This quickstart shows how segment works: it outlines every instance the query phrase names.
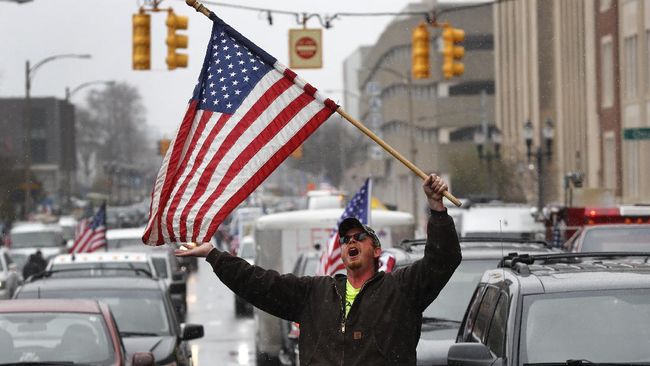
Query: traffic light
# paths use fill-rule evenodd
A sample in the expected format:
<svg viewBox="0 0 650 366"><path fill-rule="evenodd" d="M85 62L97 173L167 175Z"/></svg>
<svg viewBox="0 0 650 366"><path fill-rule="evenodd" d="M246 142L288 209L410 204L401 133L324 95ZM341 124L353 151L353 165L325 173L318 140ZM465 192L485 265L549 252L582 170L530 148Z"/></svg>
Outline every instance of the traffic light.
<svg viewBox="0 0 650 366"><path fill-rule="evenodd" d="M164 139L159 140L159 155L161 156L165 156L170 146L171 140L166 138L162 138Z"/></svg>
<svg viewBox="0 0 650 366"><path fill-rule="evenodd" d="M185 68L188 64L188 56L189 55L175 52L179 49L187 48L188 44L188 37L189 36L175 33L179 30L186 30L188 27L188 16L182 16L176 15L170 8L166 22L168 33L166 40L166 43L168 47L166 62L169 70L182 67Z"/></svg>
<svg viewBox="0 0 650 366"><path fill-rule="evenodd" d="M151 41L150 34L150 15L142 12L133 15L132 24L133 22L133 32L132 36L133 42L132 61L133 63L132 68L135 70L150 70L150 45Z"/></svg>
<svg viewBox="0 0 650 366"><path fill-rule="evenodd" d="M445 78L449 79L455 76L461 76L464 72L464 65L461 61L465 53L464 46L457 45L465 39L465 33L463 30L454 28L449 25L445 25L443 31L442 38L443 36L443 64L442 71Z"/></svg>
<svg viewBox="0 0 650 366"><path fill-rule="evenodd" d="M429 34L426 23L421 23L412 31L412 73L413 79L427 79L430 75L429 52Z"/></svg>

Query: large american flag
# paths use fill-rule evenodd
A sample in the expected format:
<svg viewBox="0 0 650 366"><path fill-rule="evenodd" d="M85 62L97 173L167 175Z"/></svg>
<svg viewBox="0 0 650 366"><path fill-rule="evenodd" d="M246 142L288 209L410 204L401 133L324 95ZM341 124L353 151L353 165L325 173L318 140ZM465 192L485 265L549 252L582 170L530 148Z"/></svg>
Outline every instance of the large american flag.
<svg viewBox="0 0 650 366"><path fill-rule="evenodd" d="M95 215L89 218L82 219L77 225L75 235L74 244L69 250L70 253L94 252L98 249L105 247L107 243L106 238L106 203L103 203Z"/></svg>
<svg viewBox="0 0 650 366"><path fill-rule="evenodd" d="M142 239L145 244L156 245L172 242L208 242L223 220L236 207L339 107L334 102L321 96L314 87L301 80L296 74L215 16L211 16L213 28L202 70L184 118L165 156L153 190L149 220Z"/></svg>
<svg viewBox="0 0 650 366"><path fill-rule="evenodd" d="M343 220L349 217L356 217L363 225L368 225L370 221L371 203L371 194L372 186L371 179L367 178L363 185L347 204L342 215L337 222L336 226L333 230L327 246L322 254L318 274L323 275L333 275L345 268L341 258L341 247L339 242L338 227Z"/></svg>

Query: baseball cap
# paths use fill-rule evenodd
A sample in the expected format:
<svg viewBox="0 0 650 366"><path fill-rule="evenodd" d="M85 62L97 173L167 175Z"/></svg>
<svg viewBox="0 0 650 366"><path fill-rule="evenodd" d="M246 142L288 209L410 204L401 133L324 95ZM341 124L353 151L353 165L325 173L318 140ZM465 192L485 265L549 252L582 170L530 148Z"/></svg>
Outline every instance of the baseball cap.
<svg viewBox="0 0 650 366"><path fill-rule="evenodd" d="M340 224L338 230L339 237L344 236L347 231L353 228L360 228L372 238L373 244L377 247L381 247L381 244L374 230L368 226L361 223L357 218L353 217L348 217L343 220Z"/></svg>

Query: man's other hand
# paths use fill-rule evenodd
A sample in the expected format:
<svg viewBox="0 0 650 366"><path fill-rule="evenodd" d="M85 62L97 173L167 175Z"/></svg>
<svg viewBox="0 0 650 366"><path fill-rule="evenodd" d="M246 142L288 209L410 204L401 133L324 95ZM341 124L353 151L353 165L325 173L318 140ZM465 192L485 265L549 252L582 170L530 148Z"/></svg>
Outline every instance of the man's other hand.
<svg viewBox="0 0 650 366"><path fill-rule="evenodd" d="M201 245L197 245L193 243L182 244L180 249L175 249L174 254L179 257L206 257L214 247L211 243L207 242L208 243L202 243Z"/></svg>

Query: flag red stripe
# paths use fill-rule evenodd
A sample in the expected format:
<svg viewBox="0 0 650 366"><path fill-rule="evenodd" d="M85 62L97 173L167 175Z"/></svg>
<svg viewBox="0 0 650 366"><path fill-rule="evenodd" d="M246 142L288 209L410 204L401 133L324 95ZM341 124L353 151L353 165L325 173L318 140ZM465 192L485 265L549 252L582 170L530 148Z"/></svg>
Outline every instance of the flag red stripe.
<svg viewBox="0 0 650 366"><path fill-rule="evenodd" d="M251 177L219 210L214 216L202 241L206 242L211 239L218 226L233 209L240 203L263 181L307 138L324 122L328 119L332 112L329 108L323 108L310 119L302 128L261 167L258 172Z"/></svg>
<svg viewBox="0 0 650 366"><path fill-rule="evenodd" d="M206 138L199 151L193 166L190 172L185 178L172 200L171 204L166 217L167 231L171 241L176 241L173 229L173 215L189 182L201 163L209 147L212 143L216 135L221 129L224 123L228 119L228 115L222 114L214 127ZM198 140L203 133L208 122L213 115L212 111L205 110L202 115L196 130L192 138L186 157L183 161L179 171L178 178L180 179L187 168L189 160L198 144Z"/></svg>
<svg viewBox="0 0 650 366"><path fill-rule="evenodd" d="M161 245L165 243L162 238L161 221L162 212L169 198L170 191L172 187L172 182L176 180L177 166L181 158L182 152L196 114L198 106L198 100L193 100L190 104L180 127L177 135L174 140L172 153L169 160L165 180L160 195L157 207L156 217L157 233L158 231L157 245ZM153 225L148 227L143 236L143 241L148 242ZM151 211L150 216L154 213Z"/></svg>
<svg viewBox="0 0 650 366"><path fill-rule="evenodd" d="M223 192L229 184L258 152L264 146L302 110L306 106L315 98L303 93L286 106L266 127L264 130L260 131L244 150L234 160L238 164L232 164L219 183L216 188L210 195L199 210L194 225L192 240L196 241L200 234L200 229L205 215L217 199Z"/></svg>
<svg viewBox="0 0 650 366"><path fill-rule="evenodd" d="M223 142L206 167L198 181L196 189L181 213L180 228L180 238L182 242L187 241L187 217L189 212L204 193L208 186L215 168L238 139L240 135L256 121L262 113L268 112L267 109L283 92L293 85L287 78L281 78L276 82L258 99L226 137ZM194 227L197 227L195 223Z"/></svg>

